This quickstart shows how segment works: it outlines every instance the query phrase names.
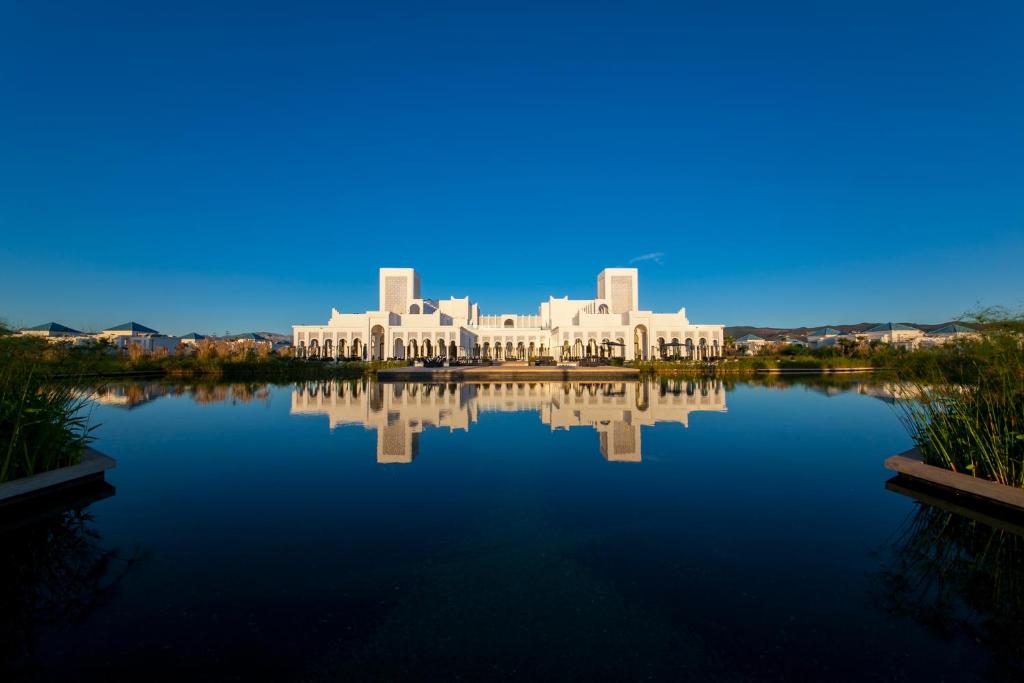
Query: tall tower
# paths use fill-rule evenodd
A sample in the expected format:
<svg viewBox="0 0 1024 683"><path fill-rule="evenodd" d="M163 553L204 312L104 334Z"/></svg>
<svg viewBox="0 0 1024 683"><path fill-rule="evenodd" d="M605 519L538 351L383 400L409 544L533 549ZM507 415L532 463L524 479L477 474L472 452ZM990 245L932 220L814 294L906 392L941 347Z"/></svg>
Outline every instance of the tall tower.
<svg viewBox="0 0 1024 683"><path fill-rule="evenodd" d="M379 273L379 310L396 313L408 313L410 303L416 299L420 299L420 277L413 268L380 268Z"/></svg>
<svg viewBox="0 0 1024 683"><path fill-rule="evenodd" d="M608 300L610 313L621 313L638 310L638 270L634 268L607 268L598 275L598 281L597 294L599 299Z"/></svg>

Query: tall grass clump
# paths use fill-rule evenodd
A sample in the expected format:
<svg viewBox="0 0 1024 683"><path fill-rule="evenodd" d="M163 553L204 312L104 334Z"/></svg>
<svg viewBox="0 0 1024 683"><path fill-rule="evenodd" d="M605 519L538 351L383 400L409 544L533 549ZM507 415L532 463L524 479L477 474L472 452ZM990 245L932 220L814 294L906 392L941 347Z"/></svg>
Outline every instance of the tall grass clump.
<svg viewBox="0 0 1024 683"><path fill-rule="evenodd" d="M87 417L84 413L86 399L72 387L48 384L44 374L40 372L32 349L26 349L26 340L0 334L0 483L69 465L79 462L87 445L92 439Z"/></svg>
<svg viewBox="0 0 1024 683"><path fill-rule="evenodd" d="M930 369L916 369L914 400L903 402L904 420L925 462L1016 487L1024 487L1024 333L1024 320L1019 316L994 318L990 315L979 315L980 330L978 336L947 347L933 357Z"/></svg>

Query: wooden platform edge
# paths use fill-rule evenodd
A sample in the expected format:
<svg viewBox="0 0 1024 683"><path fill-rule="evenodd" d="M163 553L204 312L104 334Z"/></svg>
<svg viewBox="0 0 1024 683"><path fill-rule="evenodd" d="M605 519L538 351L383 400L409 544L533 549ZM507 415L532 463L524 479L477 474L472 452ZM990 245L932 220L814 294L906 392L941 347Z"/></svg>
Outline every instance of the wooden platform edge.
<svg viewBox="0 0 1024 683"><path fill-rule="evenodd" d="M106 471L117 466L115 459L87 447L81 461L77 464L48 471L0 484L0 506L19 502L27 498L102 478Z"/></svg>
<svg viewBox="0 0 1024 683"><path fill-rule="evenodd" d="M1017 488L967 475L924 463L917 448L914 448L901 454L892 456L885 460L885 467L900 474L978 498L999 503L1024 512L1024 489Z"/></svg>

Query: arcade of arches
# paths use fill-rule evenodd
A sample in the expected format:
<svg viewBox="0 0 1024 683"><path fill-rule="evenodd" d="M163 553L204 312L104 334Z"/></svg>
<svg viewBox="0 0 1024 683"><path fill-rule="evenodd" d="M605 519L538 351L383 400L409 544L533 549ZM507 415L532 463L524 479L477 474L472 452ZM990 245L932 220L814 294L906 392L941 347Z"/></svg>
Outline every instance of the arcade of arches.
<svg viewBox="0 0 1024 683"><path fill-rule="evenodd" d="M481 315L478 305L468 298L431 299L421 296L419 275L412 268L380 268L380 309L363 313L342 313L335 308L327 325L293 325L293 344L299 357L366 360L475 358L505 361L523 361L543 357L560 361L592 358L653 359L708 359L721 355L725 329L720 325L691 324L682 308L674 313L656 313L639 309L639 272L633 268L607 268L598 275L597 297L590 299L549 298L540 304L536 314Z"/></svg>

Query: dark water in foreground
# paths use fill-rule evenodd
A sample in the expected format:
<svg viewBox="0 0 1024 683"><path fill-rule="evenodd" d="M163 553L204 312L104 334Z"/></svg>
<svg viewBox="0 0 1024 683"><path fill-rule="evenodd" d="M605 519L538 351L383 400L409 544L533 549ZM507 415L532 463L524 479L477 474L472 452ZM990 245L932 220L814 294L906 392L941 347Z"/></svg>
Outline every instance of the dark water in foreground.
<svg viewBox="0 0 1024 683"><path fill-rule="evenodd" d="M1011 680L1020 674L1024 583L1021 537L887 490L883 458L911 446L885 387L852 381L832 386L792 383L773 386L667 383L421 385L342 383L182 387L140 384L111 386L96 398L97 446L120 463L108 476L114 495L0 533L0 677L4 680L245 680L486 679L707 680Z"/></svg>

